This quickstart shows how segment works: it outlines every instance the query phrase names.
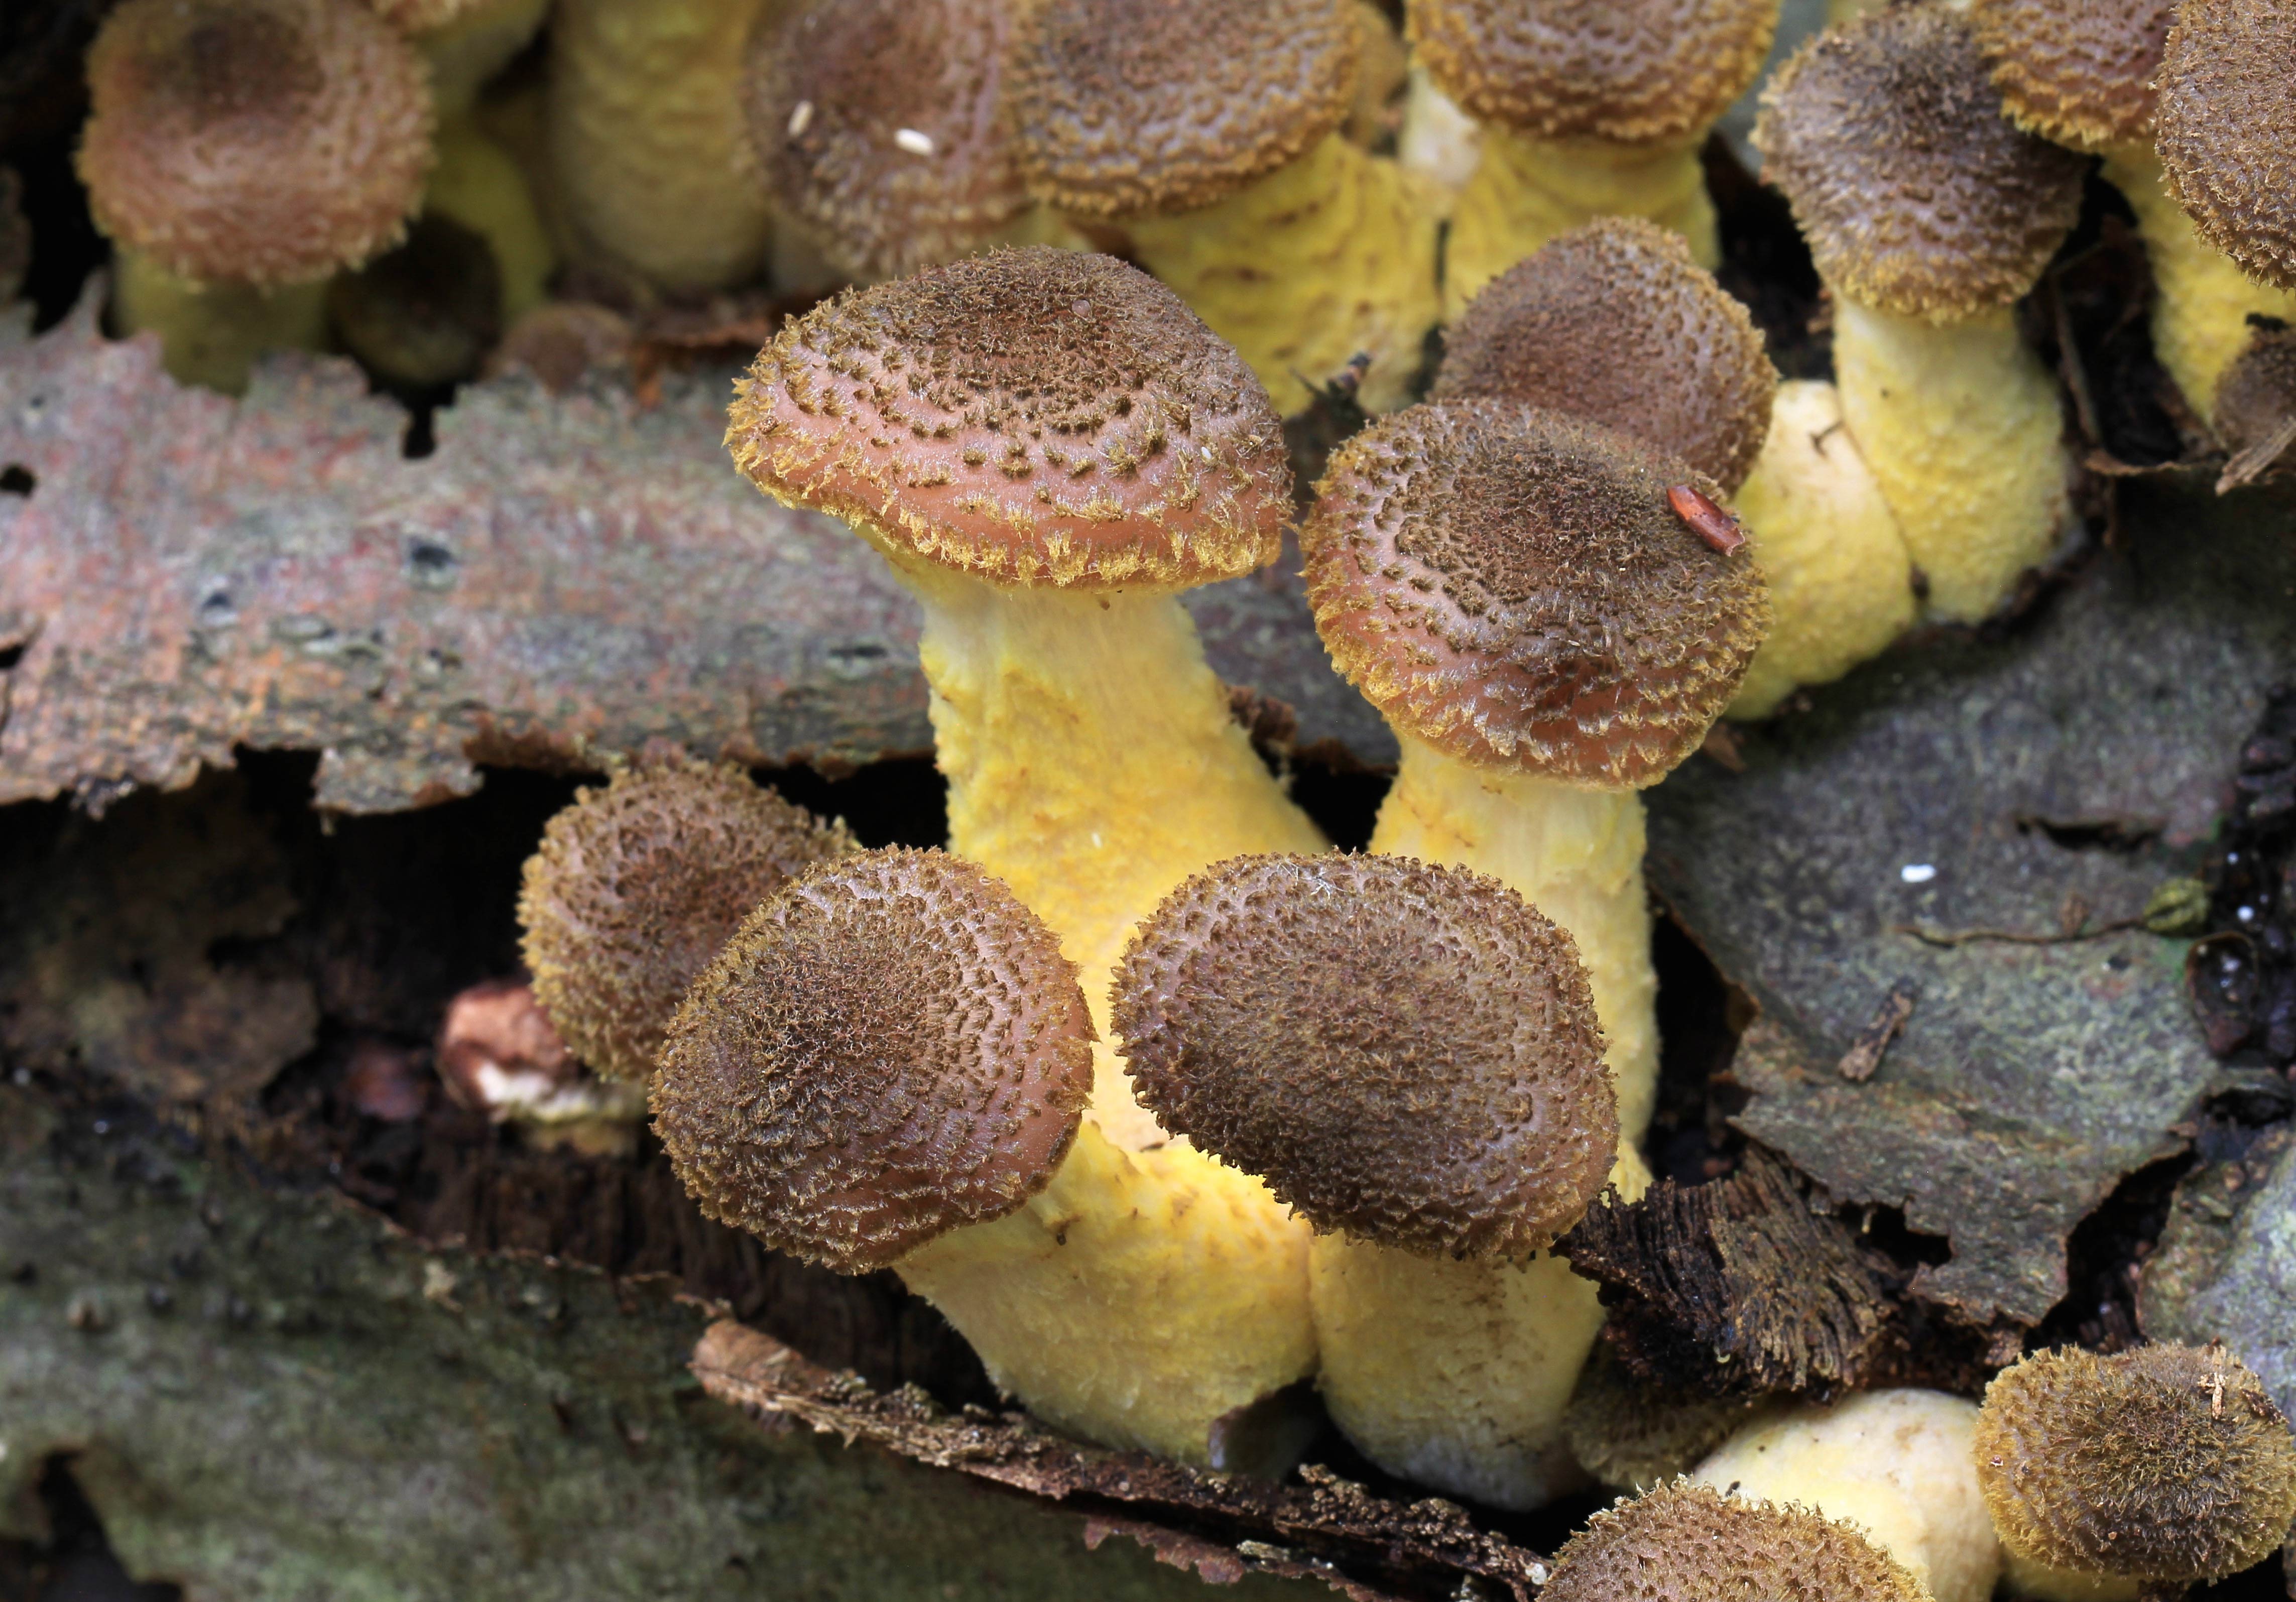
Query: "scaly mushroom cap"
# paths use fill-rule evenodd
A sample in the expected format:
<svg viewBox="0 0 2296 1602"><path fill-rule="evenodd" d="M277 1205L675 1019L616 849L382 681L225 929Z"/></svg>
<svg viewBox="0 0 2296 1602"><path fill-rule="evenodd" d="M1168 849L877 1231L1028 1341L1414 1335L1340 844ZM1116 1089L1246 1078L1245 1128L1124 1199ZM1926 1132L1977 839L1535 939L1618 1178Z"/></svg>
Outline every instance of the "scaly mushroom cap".
<svg viewBox="0 0 2296 1602"><path fill-rule="evenodd" d="M1339 668L1403 732L1480 766L1522 769L1578 782L1622 787L1652 784L1693 751L1732 697L1770 623L1767 584L1747 555L1725 555L1696 535L1669 504L1670 488L1722 493L1686 464L1613 431L1503 399L1429 402L1380 420L1335 452L1300 537L1319 633Z"/></svg>
<svg viewBox="0 0 2296 1602"><path fill-rule="evenodd" d="M1711 125L1753 81L1769 49L1779 11L1777 0L1411 0L1406 22L1417 54L1442 92L1475 117L1546 139L1589 138L1628 143L1652 143L1695 136Z"/></svg>
<svg viewBox="0 0 2296 1602"><path fill-rule="evenodd" d="M431 157L432 111L427 69L410 45L357 0L129 0L109 15L86 59L94 112L84 131L77 163L100 229L184 279L275 284L313 281L363 261L397 241L420 199Z"/></svg>
<svg viewBox="0 0 2296 1602"><path fill-rule="evenodd" d="M1030 202L998 106L1002 62L1008 38L1009 0L845 0L837 5L803 7L755 35L742 91L750 135L775 206L808 226L835 265L857 275L894 275L961 256L1020 215Z"/></svg>
<svg viewBox="0 0 2296 1602"><path fill-rule="evenodd" d="M1599 1192L1617 1155L1618 1113L1591 993L1572 939L1496 879L1395 856L1266 855L1234 858L1185 881L1136 930L1114 984L1113 1019L1137 1094L1168 1128L1254 1175L1316 1226L1414 1252L1519 1260L1553 1242Z"/></svg>
<svg viewBox="0 0 2296 1602"><path fill-rule="evenodd" d="M602 1073L642 1083L652 1073L666 1027L693 983L749 915L802 870L855 848L842 824L825 823L733 768L684 762L618 771L604 789L585 789L546 826L539 848L525 865L519 909L525 959L540 1005L578 1055Z"/></svg>
<svg viewBox="0 0 2296 1602"><path fill-rule="evenodd" d="M1125 0L1042 0L1021 15L1008 71L1008 104L1029 184L1042 199L1070 213L1103 217L1181 212L1209 205L1300 157L1347 120L1361 39L1342 0L1201 0L1185 5Z"/></svg>
<svg viewBox="0 0 2296 1602"><path fill-rule="evenodd" d="M1929 1592L1914 1575L1854 1529L1805 1508L1750 1500L1678 1480L1596 1514L1559 1550L1551 1579L1539 1593L1543 1602L1929 1602Z"/></svg>
<svg viewBox="0 0 2296 1602"><path fill-rule="evenodd" d="M707 1215L749 1230L771 1246L847 1273L879 1269L951 1229L1005 1216L1045 1186L1070 1147L1090 1093L1092 1027L1074 966L1060 954L1058 939L1001 884L973 865L936 852L887 848L818 864L751 915L699 981L671 1024L651 1092L656 1130L681 1180Z"/></svg>
<svg viewBox="0 0 2296 1602"><path fill-rule="evenodd" d="M2257 466L2259 476L2268 469L2276 478L2296 465L2296 445L2287 431L2296 425L2296 328L2256 327L2240 356L2218 378L2213 427L2226 450L2235 460L2253 451L2266 459Z"/></svg>
<svg viewBox="0 0 2296 1602"><path fill-rule="evenodd" d="M769 494L842 517L898 560L921 559L1004 584L1181 588L1247 573L1275 559L1290 505L1290 466L1280 424L1264 389L1238 356L1156 280L1110 257L1037 246L975 257L841 298L785 326L736 388L726 442L738 467Z"/></svg>
<svg viewBox="0 0 2296 1602"><path fill-rule="evenodd" d="M1802 45L1765 86L1754 141L1764 158L1763 178L1784 191L1824 278L1839 290L1889 312L1948 320L2013 300L2030 289L2078 217L2085 165L2080 157L2009 122L1967 21L1941 3L1890 6L1821 34Z"/></svg>
<svg viewBox="0 0 2296 1602"><path fill-rule="evenodd" d="M2164 43L2177 8L2174 0L1974 0L1967 11L2008 115L2018 126L2064 144L2088 148L2148 136L2153 111L2152 79L2161 64Z"/></svg>
<svg viewBox="0 0 2296 1602"><path fill-rule="evenodd" d="M1638 218L1608 217L1554 240L1485 286L1447 332L1446 351L1431 397L1505 396L1613 428L1680 457L1734 492L1751 471L1767 437L1778 377L1747 309L1695 263L1682 235Z"/></svg>
<svg viewBox="0 0 2296 1602"><path fill-rule="evenodd" d="M2252 279L2275 287L2296 290L2296 187L2290 176L2296 164L2296 96L2290 94L2291 62L2296 62L2296 12L2278 0L2183 0L2166 45L2158 85L2157 147L2172 193L2204 239L2234 258Z"/></svg>
<svg viewBox="0 0 2296 1602"><path fill-rule="evenodd" d="M1988 1387L1975 1434L1979 1483L2005 1544L2038 1562L2057 1568L2175 1582L2222 1577L2259 1562L2283 1542L2296 1515L2296 1442L2260 1380L2220 1346L2152 1345L2103 1357L2072 1347L2034 1355L1999 1373Z"/></svg>

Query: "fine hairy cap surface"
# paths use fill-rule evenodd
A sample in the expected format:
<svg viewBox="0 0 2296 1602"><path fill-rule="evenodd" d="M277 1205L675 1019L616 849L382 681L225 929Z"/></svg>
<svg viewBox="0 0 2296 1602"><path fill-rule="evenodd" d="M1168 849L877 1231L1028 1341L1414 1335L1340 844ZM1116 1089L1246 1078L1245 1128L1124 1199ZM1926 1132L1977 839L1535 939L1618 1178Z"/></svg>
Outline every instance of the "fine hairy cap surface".
<svg viewBox="0 0 2296 1602"><path fill-rule="evenodd" d="M1545 1602L1928 1602L1928 1592L1910 1573L1853 1528L1798 1506L1782 1506L1725 1495L1710 1488L1678 1480L1598 1513L1559 1550L1551 1580L1539 1592Z"/></svg>
<svg viewBox="0 0 2296 1602"><path fill-rule="evenodd" d="M1652 784L1693 751L1732 697L1770 623L1767 584L1748 555L1723 556L1669 507L1668 488L1687 484L1718 498L1722 489L1683 462L1617 432L1505 399L1469 399L1424 404L1381 420L1335 453L1300 535L1309 596L1323 641L1339 667L1402 731L1472 764L1616 787Z"/></svg>
<svg viewBox="0 0 2296 1602"><path fill-rule="evenodd" d="M1004 584L1183 587L1250 572L1275 559L1290 505L1290 467L1279 419L1243 360L1155 279L1107 257L1037 247L979 256L839 298L784 326L737 387L726 441L738 467L770 494L842 516L898 560L921 559Z"/></svg>
<svg viewBox="0 0 2296 1602"><path fill-rule="evenodd" d="M1980 1486L2005 1544L2053 1567L2175 1582L2218 1578L2256 1564L2282 1544L2296 1515L2296 1442L2261 1381L2221 1346L2152 1345L2104 1357L2071 1347L2030 1356L1996 1377L1988 1388L1976 1432Z"/></svg>
<svg viewBox="0 0 2296 1602"><path fill-rule="evenodd" d="M2284 327L2255 328L2244 350L2218 378L2215 403L2215 430L2234 462L2253 459L2249 476L2282 475L2296 465L2296 330Z"/></svg>
<svg viewBox="0 0 2296 1602"><path fill-rule="evenodd" d="M2184 0L2165 48L2156 116L2157 147L2173 194L2203 238L2237 261L2251 278L2280 288L2296 288L2296 185L2290 183L2291 166L2296 166L2296 96L2289 93L2291 61L2296 60L2296 11L2277 0Z"/></svg>
<svg viewBox="0 0 2296 1602"><path fill-rule="evenodd" d="M1186 5L1125 0L1043 0L1023 12L1008 73L1008 102L1029 182L1040 197L1067 211L1102 217L1179 212L1206 206L1299 158L1344 122L1349 111L1361 37L1343 0L1203 0Z"/></svg>
<svg viewBox="0 0 2296 1602"><path fill-rule="evenodd" d="M129 0L109 16L86 60L93 109L77 159L99 228L184 279L271 284L308 282L364 261L399 238L431 161L432 110L427 69L409 45L357 0Z"/></svg>
<svg viewBox="0 0 2296 1602"><path fill-rule="evenodd" d="M642 1082L651 1074L665 1028L691 985L746 917L805 868L854 849L843 825L824 822L734 769L695 762L617 772L604 789L587 789L549 822L537 853L526 862L519 906L523 952L537 1001L577 1056L603 1074Z"/></svg>
<svg viewBox="0 0 2296 1602"><path fill-rule="evenodd" d="M2085 166L2082 158L2009 122L1967 21L1941 3L1887 7L1815 37L1766 86L1754 141L1764 158L1763 178L1784 192L1825 281L1859 300L1898 314L1949 319L2013 300L2030 288L2078 216Z"/></svg>
<svg viewBox="0 0 2296 1602"><path fill-rule="evenodd" d="M1553 1242L1600 1190L1617 1155L1618 1115L1590 990L1571 938L1496 879L1399 856L1272 855L1234 858L1183 883L1140 928L1118 970L1112 1018L1137 1094L1168 1128L1254 1175L1316 1228L1420 1253L1520 1259Z"/></svg>
<svg viewBox="0 0 2296 1602"><path fill-rule="evenodd" d="M1968 12L2010 117L2021 127L2068 145L2090 146L2144 138L2151 130L2153 104L2152 84L2177 7L2173 0L1974 0Z"/></svg>
<svg viewBox="0 0 2296 1602"><path fill-rule="evenodd" d="M831 259L857 275L893 275L958 257L1018 216L1029 202L997 104L1011 6L1004 0L843 0L840 4L797 8L782 23L755 34L742 92L750 135L776 206L814 232Z"/></svg>
<svg viewBox="0 0 2296 1602"><path fill-rule="evenodd" d="M1778 9L1775 0L1414 0L1406 14L1415 52L1440 88L1472 115L1542 138L1590 138L1636 144L1685 139L1702 134L1752 82L1769 49Z"/></svg>
<svg viewBox="0 0 2296 1602"><path fill-rule="evenodd" d="M1084 996L1054 936L1002 885L974 866L937 852L898 848L856 854L817 866L751 915L696 985L671 1025L651 1094L656 1130L680 1178L707 1215L750 1230L772 1246L849 1273L881 1268L949 1230L1008 1214L1046 1185L1071 1142L1090 1091L1092 1028Z"/></svg>
<svg viewBox="0 0 2296 1602"><path fill-rule="evenodd" d="M1680 457L1730 491L1752 470L1767 436L1777 377L1747 309L1695 263L1682 235L1638 218L1610 217L1558 237L1484 287L1447 332L1446 353L1431 396L1503 396L1614 428Z"/></svg>

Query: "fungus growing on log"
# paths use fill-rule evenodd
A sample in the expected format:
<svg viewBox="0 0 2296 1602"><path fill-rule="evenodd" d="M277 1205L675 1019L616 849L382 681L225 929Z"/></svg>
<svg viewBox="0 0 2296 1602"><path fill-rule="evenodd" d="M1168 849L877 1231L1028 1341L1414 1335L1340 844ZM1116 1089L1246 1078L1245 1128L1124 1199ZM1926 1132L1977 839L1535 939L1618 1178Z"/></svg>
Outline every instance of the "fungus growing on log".
<svg viewBox="0 0 2296 1602"><path fill-rule="evenodd" d="M1916 1576L1856 1530L1800 1507L1726 1495L1702 1485L1677 1481L1597 1513L1558 1552L1553 1576L1539 1593L1548 1602L1732 1602L1751 1597L1788 1602L1931 1602Z"/></svg>
<svg viewBox="0 0 2296 1602"><path fill-rule="evenodd" d="M1580 1374L1562 1421L1563 1437L1574 1458L1602 1484L1627 1492L1647 1491L1685 1475L1751 1418L1760 1403L1735 1398L1719 1398L1647 1382L1619 1361L1607 1337L1598 1341Z"/></svg>
<svg viewBox="0 0 2296 1602"><path fill-rule="evenodd" d="M2204 240L2234 258L2254 282L2283 290L2296 290L2296 199L2288 182L2289 165L2296 159L2296 103L2289 94L2289 61L2296 45L2296 15L2274 0L2183 0L2166 43L2158 79L2157 142L2170 192Z"/></svg>

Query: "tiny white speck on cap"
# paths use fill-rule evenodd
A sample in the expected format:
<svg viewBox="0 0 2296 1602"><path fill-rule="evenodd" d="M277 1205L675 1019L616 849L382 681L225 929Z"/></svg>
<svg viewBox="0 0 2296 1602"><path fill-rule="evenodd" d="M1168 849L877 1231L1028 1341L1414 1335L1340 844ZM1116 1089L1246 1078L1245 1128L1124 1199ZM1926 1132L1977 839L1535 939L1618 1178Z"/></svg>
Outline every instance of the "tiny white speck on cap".
<svg viewBox="0 0 2296 1602"><path fill-rule="evenodd" d="M1910 885L1927 884L1937 877L1938 870L1934 865L1926 863L1908 863L1900 868L1899 876L1902 881Z"/></svg>
<svg viewBox="0 0 2296 1602"><path fill-rule="evenodd" d="M931 135L920 130L904 127L898 130L894 135L894 143L901 149L913 154L928 157L935 154L936 145Z"/></svg>
<svg viewBox="0 0 2296 1602"><path fill-rule="evenodd" d="M814 103L809 100L800 101L793 109L787 123L787 134L790 138L800 137L809 125L814 114Z"/></svg>

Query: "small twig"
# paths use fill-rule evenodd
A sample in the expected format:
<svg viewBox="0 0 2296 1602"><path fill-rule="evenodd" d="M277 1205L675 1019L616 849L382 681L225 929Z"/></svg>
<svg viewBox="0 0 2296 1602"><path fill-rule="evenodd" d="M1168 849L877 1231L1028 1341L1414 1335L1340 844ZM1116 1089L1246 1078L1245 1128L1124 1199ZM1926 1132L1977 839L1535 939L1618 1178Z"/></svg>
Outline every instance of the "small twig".
<svg viewBox="0 0 2296 1602"><path fill-rule="evenodd" d="M2116 920L2098 926L2050 933L1982 928L1940 930L1916 924L1902 923L1891 926L1892 931L1909 935L1929 945L1950 948L1980 942L1997 942L2039 945L2048 945L2081 942L2144 926L2141 916Z"/></svg>
<svg viewBox="0 0 2296 1602"><path fill-rule="evenodd" d="M1913 1011L1918 992L1913 979L1902 977L1893 983L1869 1022L1858 1034L1836 1066L1840 1077L1851 1083L1862 1083L1871 1078L1877 1070L1890 1044L1899 1034Z"/></svg>
<svg viewBox="0 0 2296 1602"><path fill-rule="evenodd" d="M2267 472L2296 442L2296 416L2292 416L2269 434L2229 458L2214 488L2219 496L2255 480Z"/></svg>

